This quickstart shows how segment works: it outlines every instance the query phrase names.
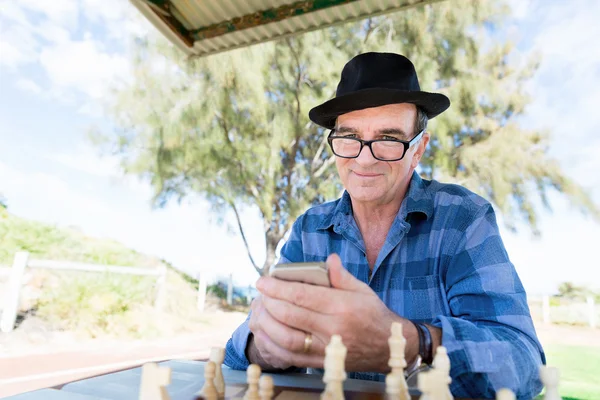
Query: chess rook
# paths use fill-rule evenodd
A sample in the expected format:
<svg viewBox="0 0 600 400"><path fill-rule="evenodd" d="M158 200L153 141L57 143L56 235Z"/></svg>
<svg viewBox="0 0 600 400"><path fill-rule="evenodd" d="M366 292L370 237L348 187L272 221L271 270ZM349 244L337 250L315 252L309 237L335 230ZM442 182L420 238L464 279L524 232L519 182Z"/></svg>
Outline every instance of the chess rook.
<svg viewBox="0 0 600 400"><path fill-rule="evenodd" d="M143 365L140 385L139 396L139 400L171 400L165 387L171 383L171 369L166 367L160 367L155 363L148 363Z"/></svg>

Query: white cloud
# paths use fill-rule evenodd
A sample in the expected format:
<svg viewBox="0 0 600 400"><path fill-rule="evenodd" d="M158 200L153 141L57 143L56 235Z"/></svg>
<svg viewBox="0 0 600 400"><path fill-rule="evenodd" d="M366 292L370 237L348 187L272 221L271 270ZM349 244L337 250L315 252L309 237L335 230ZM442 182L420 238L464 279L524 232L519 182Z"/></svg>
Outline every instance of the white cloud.
<svg viewBox="0 0 600 400"><path fill-rule="evenodd" d="M69 0L54 0L50 1L44 0L20 0L19 5L31 12L42 15L52 22L58 24L71 30L77 29L78 17L79 9L77 1Z"/></svg>
<svg viewBox="0 0 600 400"><path fill-rule="evenodd" d="M42 90L36 83L29 79L20 79L16 82L16 86L20 89L24 91L32 93L37 94L41 93Z"/></svg>
<svg viewBox="0 0 600 400"><path fill-rule="evenodd" d="M55 46L44 48L40 55L40 62L46 71L53 85L62 88L80 91L94 99L101 98L106 92L117 77L125 77L128 72L128 63L125 57L121 55L107 53L103 51L101 43L89 37L81 41L68 41Z"/></svg>
<svg viewBox="0 0 600 400"><path fill-rule="evenodd" d="M99 156L96 149L86 145L79 145L70 152L49 154L47 158L75 170L100 177L116 177L121 175L119 169L119 160L113 157L105 157Z"/></svg>

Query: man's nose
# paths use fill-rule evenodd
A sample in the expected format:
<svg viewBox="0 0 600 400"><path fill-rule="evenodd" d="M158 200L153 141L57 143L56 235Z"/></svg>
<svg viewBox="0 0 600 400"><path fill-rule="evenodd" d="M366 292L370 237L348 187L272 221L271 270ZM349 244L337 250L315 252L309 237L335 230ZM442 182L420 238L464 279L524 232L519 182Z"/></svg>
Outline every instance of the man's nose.
<svg viewBox="0 0 600 400"><path fill-rule="evenodd" d="M374 164L378 162L378 161L373 155L369 146L365 145L364 145L360 153L356 159L355 159L358 164L364 166L366 166Z"/></svg>

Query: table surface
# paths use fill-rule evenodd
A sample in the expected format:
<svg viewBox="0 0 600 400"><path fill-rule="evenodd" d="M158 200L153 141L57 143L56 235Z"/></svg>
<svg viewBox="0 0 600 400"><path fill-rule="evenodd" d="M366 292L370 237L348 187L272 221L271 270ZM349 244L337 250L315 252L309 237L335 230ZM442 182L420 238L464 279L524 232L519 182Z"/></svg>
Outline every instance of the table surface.
<svg viewBox="0 0 600 400"><path fill-rule="evenodd" d="M43 389L13 396L6 398L14 400L105 400L111 399L128 400L138 400L141 375L141 367L138 367L65 384L59 389ZM204 361L170 360L157 364L171 368L172 374L171 383L167 389L172 400L192 400L202 387L204 383ZM299 393L288 398L318 398L324 387L322 376L302 374L268 374L272 376L276 387L284 387L288 394L293 393L296 388ZM350 395L346 398L368 398L377 399L382 398L385 391L385 383L348 379L344 383L344 390ZM226 391L226 397L236 397L245 389L246 381L246 372L233 370L223 365L222 371L227 386ZM411 388L411 395L417 399L418 392ZM276 397L282 400L285 396L280 395Z"/></svg>

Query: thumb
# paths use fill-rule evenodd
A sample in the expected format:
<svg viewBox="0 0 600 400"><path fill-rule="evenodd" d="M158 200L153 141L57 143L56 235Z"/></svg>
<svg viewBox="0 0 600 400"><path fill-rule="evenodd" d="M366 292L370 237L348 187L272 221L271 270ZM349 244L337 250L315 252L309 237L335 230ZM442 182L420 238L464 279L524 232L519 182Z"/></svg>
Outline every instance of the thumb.
<svg viewBox="0 0 600 400"><path fill-rule="evenodd" d="M329 273L329 276L332 287L343 290L364 292L366 291L371 292L370 287L361 281L357 279L343 267L340 257L336 254L331 254L326 261Z"/></svg>

